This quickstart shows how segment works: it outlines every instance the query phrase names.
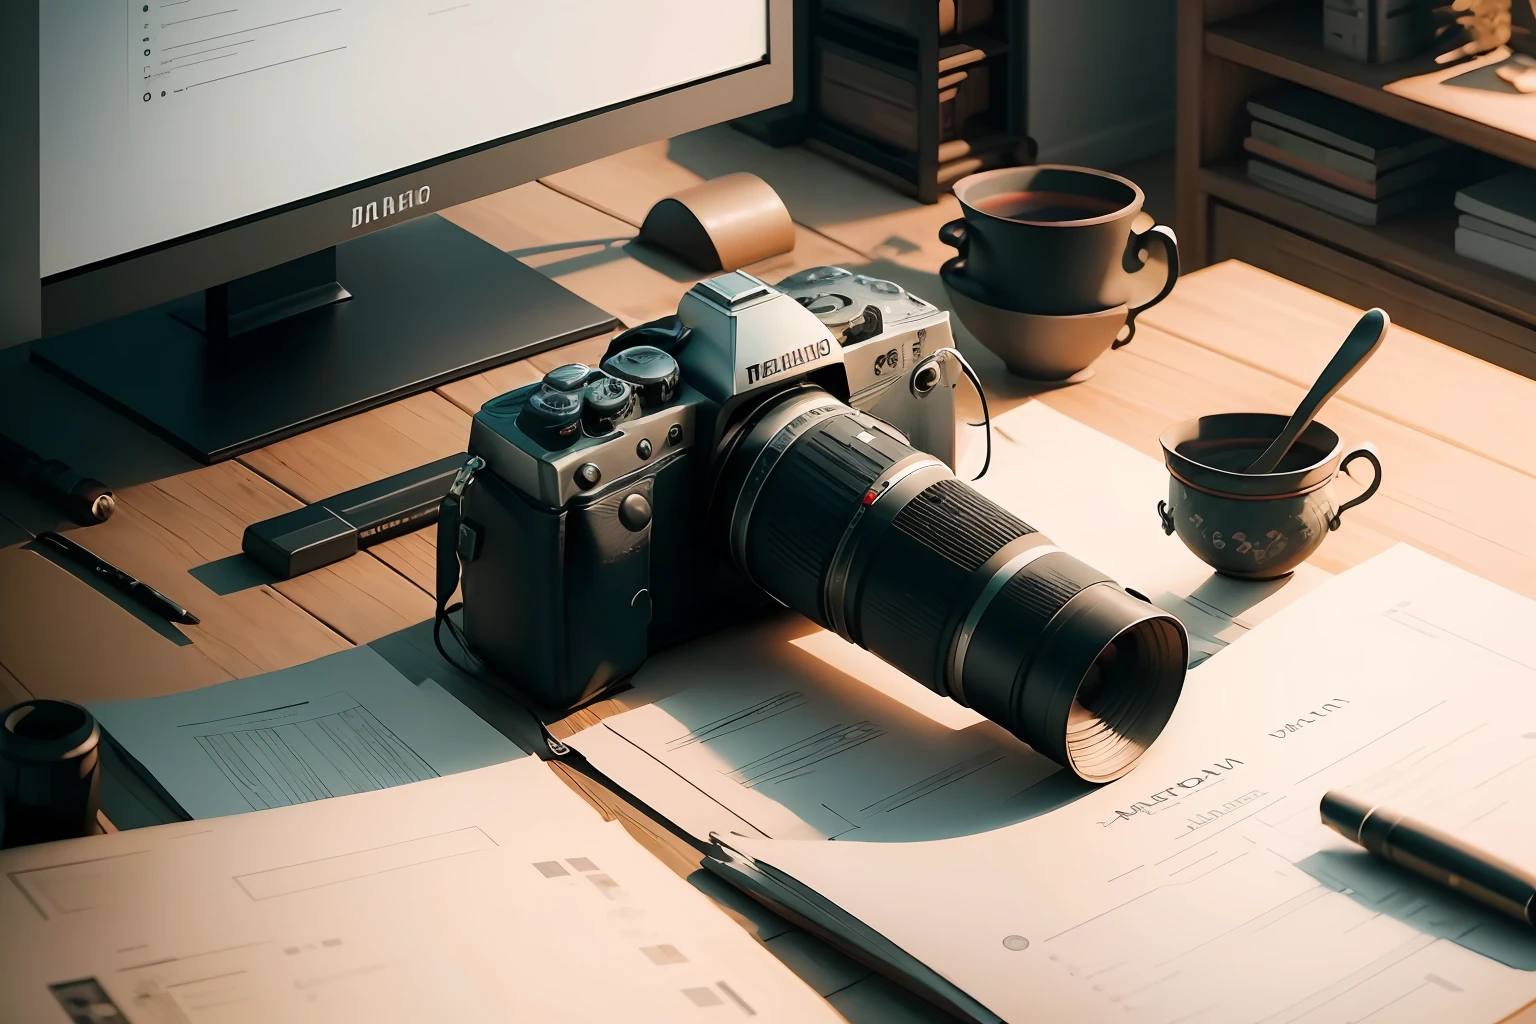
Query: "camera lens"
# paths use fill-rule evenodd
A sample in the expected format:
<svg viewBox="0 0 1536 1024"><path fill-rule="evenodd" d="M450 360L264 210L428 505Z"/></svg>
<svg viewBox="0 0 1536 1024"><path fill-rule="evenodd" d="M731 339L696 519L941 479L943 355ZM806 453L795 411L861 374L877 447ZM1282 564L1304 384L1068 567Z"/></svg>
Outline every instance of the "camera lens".
<svg viewBox="0 0 1536 1024"><path fill-rule="evenodd" d="M799 388L767 401L741 427L721 466L714 508L736 564L759 586L785 604L874 653L931 689L972 707L1090 783L1108 782L1130 770L1167 723L1181 691L1188 657L1187 635L1177 619L1127 593L1100 573L1055 546L1047 537L957 479L939 460L916 450L882 423L813 388Z"/></svg>

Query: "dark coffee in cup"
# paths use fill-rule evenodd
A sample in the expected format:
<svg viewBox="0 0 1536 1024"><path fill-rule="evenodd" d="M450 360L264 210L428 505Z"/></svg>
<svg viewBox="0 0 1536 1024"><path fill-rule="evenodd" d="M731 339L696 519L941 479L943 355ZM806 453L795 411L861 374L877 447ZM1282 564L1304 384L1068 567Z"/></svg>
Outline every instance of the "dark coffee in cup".
<svg viewBox="0 0 1536 1024"><path fill-rule="evenodd" d="M1114 213L1118 207L1113 201L1061 192L1034 190L1005 191L976 202L977 208L993 216L1010 220L1041 223L1060 223L1091 219Z"/></svg>
<svg viewBox="0 0 1536 1024"><path fill-rule="evenodd" d="M942 226L940 240L958 249L964 265L960 269L994 305L1011 311L1043 315L1084 315L1126 305L1133 321L1135 313L1159 302L1170 292L1178 274L1177 244L1172 230L1158 225L1139 232L1132 228L1145 200L1139 187L1125 178L1102 171L1058 165L996 169L962 178L953 188L965 217Z"/></svg>

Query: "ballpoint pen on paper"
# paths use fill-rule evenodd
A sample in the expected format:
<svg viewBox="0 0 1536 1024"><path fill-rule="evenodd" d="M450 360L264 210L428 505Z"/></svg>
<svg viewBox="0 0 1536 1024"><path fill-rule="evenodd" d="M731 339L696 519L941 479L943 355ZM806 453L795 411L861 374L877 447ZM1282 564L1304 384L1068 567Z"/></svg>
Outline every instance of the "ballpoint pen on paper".
<svg viewBox="0 0 1536 1024"><path fill-rule="evenodd" d="M1377 856L1442 885L1455 890L1528 926L1536 926L1536 872L1523 870L1483 852L1442 831L1397 813L1338 791L1328 791L1320 801L1321 822Z"/></svg>
<svg viewBox="0 0 1536 1024"><path fill-rule="evenodd" d="M87 569L95 576L149 610L169 621L191 625L199 624L199 618L160 592L107 562L76 543L57 533L48 532L38 535L37 541Z"/></svg>

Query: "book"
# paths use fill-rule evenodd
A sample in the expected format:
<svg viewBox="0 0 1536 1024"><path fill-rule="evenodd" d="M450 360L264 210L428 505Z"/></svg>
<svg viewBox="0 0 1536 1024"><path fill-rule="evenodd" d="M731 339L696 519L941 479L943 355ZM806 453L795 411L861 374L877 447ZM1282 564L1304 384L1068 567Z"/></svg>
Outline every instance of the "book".
<svg viewBox="0 0 1536 1024"><path fill-rule="evenodd" d="M1457 209L1526 234L1536 235L1536 172L1521 168L1509 171L1497 177L1468 186L1457 192L1454 203Z"/></svg>
<svg viewBox="0 0 1536 1024"><path fill-rule="evenodd" d="M912 36L919 35L924 14L923 5L916 3L892 3L888 0L823 0L823 9L854 19ZM929 0L937 5L938 31L941 36L976 29L991 20L993 12L993 0Z"/></svg>
<svg viewBox="0 0 1536 1024"><path fill-rule="evenodd" d="M1440 166L1432 157L1389 171L1370 181L1361 180L1332 167L1312 161L1250 135L1244 142L1245 151L1270 162L1301 173L1324 183L1370 200L1381 199L1431 179L1438 173Z"/></svg>
<svg viewBox="0 0 1536 1024"><path fill-rule="evenodd" d="M1247 174L1249 178L1273 191L1324 210L1359 224L1376 225L1419 206L1428 194L1422 187L1409 188L1380 200L1366 199L1258 159L1249 159L1247 163Z"/></svg>
<svg viewBox="0 0 1536 1024"><path fill-rule="evenodd" d="M912 152L918 145L917 82L828 48L820 51L818 111L827 118L876 139ZM988 65L981 63L943 77L938 95L940 141L960 135L968 121L987 110L990 100L990 78Z"/></svg>
<svg viewBox="0 0 1536 1024"><path fill-rule="evenodd" d="M1455 232L1455 250L1458 254L1477 261L1491 265L1531 280L1536 280L1536 249L1526 247L1507 240L1464 227L1458 227Z"/></svg>
<svg viewBox="0 0 1536 1024"><path fill-rule="evenodd" d="M1358 157L1296 134L1264 121L1253 120L1250 127L1250 137L1313 163L1325 166L1361 181L1374 181L1382 171L1373 161ZM1439 157L1431 156L1415 163L1432 161L1439 165Z"/></svg>
<svg viewBox="0 0 1536 1024"><path fill-rule="evenodd" d="M1446 140L1326 95L1298 87L1291 86L1261 94L1247 103L1247 110L1253 117L1374 163L1380 171L1399 167L1446 149L1450 145Z"/></svg>
<svg viewBox="0 0 1536 1024"><path fill-rule="evenodd" d="M1458 218L1458 226L1530 249L1536 249L1536 236L1511 229L1476 216L1463 213Z"/></svg>

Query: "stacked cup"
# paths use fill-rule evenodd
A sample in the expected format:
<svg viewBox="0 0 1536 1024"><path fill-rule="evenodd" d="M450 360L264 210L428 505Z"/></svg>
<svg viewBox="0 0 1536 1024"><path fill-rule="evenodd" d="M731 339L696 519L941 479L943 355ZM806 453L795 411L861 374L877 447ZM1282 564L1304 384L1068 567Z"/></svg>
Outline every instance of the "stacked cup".
<svg viewBox="0 0 1536 1024"><path fill-rule="evenodd" d="M1101 171L1061 164L997 169L968 176L953 186L965 216L942 226L938 238L960 252L940 270L952 307L965 327L1016 375L1038 381L1067 382L1087 379L1090 364L1107 349L1122 347L1132 339L1137 314L1161 301L1172 289L1178 275L1177 242L1171 228L1147 224L1137 231L1145 194L1129 179Z"/></svg>

